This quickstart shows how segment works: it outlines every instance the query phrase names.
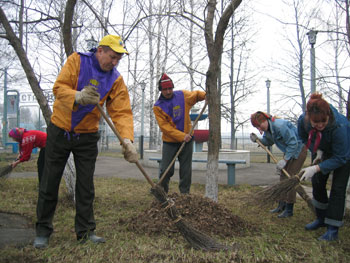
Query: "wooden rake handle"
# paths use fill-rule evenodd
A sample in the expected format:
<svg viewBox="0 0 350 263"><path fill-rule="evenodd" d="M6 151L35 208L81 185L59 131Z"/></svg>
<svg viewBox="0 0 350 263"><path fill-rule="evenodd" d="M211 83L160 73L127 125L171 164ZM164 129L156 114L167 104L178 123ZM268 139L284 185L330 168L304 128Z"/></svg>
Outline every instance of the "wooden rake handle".
<svg viewBox="0 0 350 263"><path fill-rule="evenodd" d="M160 177L160 178L157 184L160 185L161 183L164 179L166 175L176 160L179 154L180 154L184 147L186 143L187 142L183 141L179 149L170 163L167 168ZM192 133L199 120L206 108L208 103L207 104L207 100L205 100L205 103L201 111L195 120L193 124L189 133L189 134L193 134Z"/></svg>
<svg viewBox="0 0 350 263"><path fill-rule="evenodd" d="M259 145L261 147L266 151L276 164L277 164L278 161L268 148L264 145L263 145L259 139L256 139L256 141ZM285 175L289 178L291 178L290 174L283 168L282 170Z"/></svg>
<svg viewBox="0 0 350 263"><path fill-rule="evenodd" d="M106 121L109 126L118 138L122 146L125 147L125 144L123 139L120 134L116 129L114 125L110 120L102 108L98 103L96 106L100 112L103 117ZM135 161L137 162L135 163L148 182L152 187L154 187L156 186L141 164L140 165L139 161Z"/></svg>

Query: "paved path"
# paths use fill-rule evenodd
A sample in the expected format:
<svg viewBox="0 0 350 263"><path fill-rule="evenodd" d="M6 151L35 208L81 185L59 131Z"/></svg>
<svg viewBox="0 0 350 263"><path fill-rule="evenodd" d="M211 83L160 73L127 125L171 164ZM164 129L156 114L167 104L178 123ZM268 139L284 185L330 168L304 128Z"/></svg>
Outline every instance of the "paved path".
<svg viewBox="0 0 350 263"><path fill-rule="evenodd" d="M98 156L96 164L95 173L95 177L107 177L130 178L142 180L145 180L144 176L135 164L128 163L124 159L120 158L102 156ZM279 176L275 176L275 165L271 163L252 163L250 167L236 169L236 184L265 185L270 185L278 182ZM192 170L192 182L195 183L206 184L206 171ZM155 168L143 166L148 175L153 179L158 178L158 168ZM218 180L219 184L227 184L227 170L225 169L219 171L219 176ZM25 173L12 173L10 177L13 178L31 176L37 176L37 172L27 172ZM172 180L178 181L179 177L177 168Z"/></svg>
<svg viewBox="0 0 350 263"><path fill-rule="evenodd" d="M135 164L130 164L121 158L107 157L98 157L96 164L95 176L114 176L120 178L131 178L145 180L141 172ZM279 177L275 175L275 164L260 163L262 164L253 163L250 168L244 168L236 169L236 184L266 185L272 184L279 180ZM205 184L206 180L206 171L194 171L192 173L192 179L193 183L198 183ZM219 184L227 184L227 170L225 169L219 171L219 176L218 180ZM159 172L157 168L144 167L148 175L152 178L158 178L158 174ZM178 181L178 170L176 170L172 180Z"/></svg>

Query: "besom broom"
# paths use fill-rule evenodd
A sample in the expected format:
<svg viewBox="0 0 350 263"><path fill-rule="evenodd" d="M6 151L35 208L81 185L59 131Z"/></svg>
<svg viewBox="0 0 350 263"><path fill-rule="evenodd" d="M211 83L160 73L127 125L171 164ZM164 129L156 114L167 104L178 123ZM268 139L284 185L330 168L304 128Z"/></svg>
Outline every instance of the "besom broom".
<svg viewBox="0 0 350 263"><path fill-rule="evenodd" d="M153 182L141 164L137 160L136 164L139 169L145 178L152 187L151 192L155 197L161 204L166 211L168 215L173 221L174 225L176 226L179 231L193 248L198 249L209 251L213 251L226 250L230 249L230 247L219 243L215 240L209 236L195 229L178 214L174 201L168 198L166 193L164 192L163 188ZM121 144L124 145L123 139L110 120L102 108L98 103L96 106L107 123L118 138Z"/></svg>
<svg viewBox="0 0 350 263"><path fill-rule="evenodd" d="M9 164L5 166L1 168L0 169L0 178L8 176L12 171L13 169L12 164Z"/></svg>
<svg viewBox="0 0 350 263"><path fill-rule="evenodd" d="M264 202L266 204L271 204L275 202L280 200L282 196L289 191L295 189L302 199L305 201L312 212L315 213L315 209L312 203L311 199L305 191L305 189L301 186L300 181L300 174L291 176L285 169L282 169L282 172L289 178L276 184L266 188L259 192L255 194L254 198L260 202ZM269 151L265 145L264 146L258 138L256 141L259 145L261 147L268 153L275 163L277 163L277 160L273 154Z"/></svg>

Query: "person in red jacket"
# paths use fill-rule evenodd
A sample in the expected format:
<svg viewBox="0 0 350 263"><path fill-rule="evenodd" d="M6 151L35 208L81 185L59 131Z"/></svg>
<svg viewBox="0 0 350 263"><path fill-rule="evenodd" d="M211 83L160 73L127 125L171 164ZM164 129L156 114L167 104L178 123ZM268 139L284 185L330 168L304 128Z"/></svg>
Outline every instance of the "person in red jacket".
<svg viewBox="0 0 350 263"><path fill-rule="evenodd" d="M36 130L28 130L21 128L16 127L10 130L9 136L19 143L19 154L17 159L11 164L14 169L19 163L27 161L30 159L33 148L37 147L41 149L39 155L37 162L38 175L39 179L39 185L41 180L43 172L45 159L45 150L47 134L44 132Z"/></svg>

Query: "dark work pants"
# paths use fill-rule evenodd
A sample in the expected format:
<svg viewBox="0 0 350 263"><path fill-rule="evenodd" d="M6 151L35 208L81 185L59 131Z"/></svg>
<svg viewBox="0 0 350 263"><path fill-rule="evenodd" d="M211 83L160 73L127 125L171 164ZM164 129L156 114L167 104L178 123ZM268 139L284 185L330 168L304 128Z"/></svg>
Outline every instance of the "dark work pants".
<svg viewBox="0 0 350 263"><path fill-rule="evenodd" d="M326 186L329 176L329 174L316 173L312 178L313 194L313 203L315 207L322 210L326 210L326 214L325 223L334 226L341 227L343 224L343 218L345 206L346 198L346 190L349 177L350 169L350 160L344 165L334 170L333 172L332 183L329 198L327 191Z"/></svg>
<svg viewBox="0 0 350 263"><path fill-rule="evenodd" d="M44 169L45 159L45 148L41 148L39 154L39 156L37 160L37 168L38 172L39 186L40 184L40 183Z"/></svg>
<svg viewBox="0 0 350 263"><path fill-rule="evenodd" d="M189 141L191 142L186 143L183 149L178 157L179 163L179 176L180 178L179 183L179 187L180 193L189 193L190 191L192 175L192 164L193 144L193 140ZM160 175L161 176L168 167L171 162L175 156L175 155L181 146L182 143L173 143L163 142L162 157ZM174 163L165 177L161 185L167 193L169 189L169 183L170 179L174 174L175 167L175 163Z"/></svg>
<svg viewBox="0 0 350 263"><path fill-rule="evenodd" d="M73 153L76 170L76 205L75 228L78 239L96 228L93 210L94 191L93 176L95 168L95 164L98 152L97 143L99 137L98 133L79 134L67 133L63 130L50 123L47 130L47 140L46 144L44 172L40 183L37 207L37 213L36 232L37 236L50 236L53 231L53 227L52 223L58 199L59 186L67 160L71 152Z"/></svg>

